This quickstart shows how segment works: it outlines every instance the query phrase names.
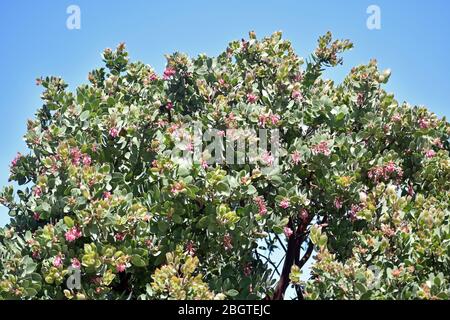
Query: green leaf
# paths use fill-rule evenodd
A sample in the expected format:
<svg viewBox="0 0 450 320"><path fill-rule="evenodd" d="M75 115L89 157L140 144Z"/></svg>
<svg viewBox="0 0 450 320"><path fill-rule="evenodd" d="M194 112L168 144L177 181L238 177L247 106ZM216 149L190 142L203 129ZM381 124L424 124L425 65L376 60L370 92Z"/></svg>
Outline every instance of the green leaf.
<svg viewBox="0 0 450 320"><path fill-rule="evenodd" d="M209 223L209 217L207 216L202 217L199 221L198 220L197 226L202 229L208 228L207 227Z"/></svg>
<svg viewBox="0 0 450 320"><path fill-rule="evenodd" d="M83 121L87 120L88 119L90 114L88 110L85 111L80 114L80 120Z"/></svg>
<svg viewBox="0 0 450 320"><path fill-rule="evenodd" d="M146 262L141 256L137 255L133 255L131 259L131 263L136 266L139 267L144 267L148 264Z"/></svg>
<svg viewBox="0 0 450 320"><path fill-rule="evenodd" d="M72 228L74 226L74 222L73 219L68 216L65 216L64 218L64 222L68 228Z"/></svg>
<svg viewBox="0 0 450 320"><path fill-rule="evenodd" d="M234 297L238 295L239 293L237 290L233 289L229 290L226 292L226 296L227 295L231 297Z"/></svg>
<svg viewBox="0 0 450 320"><path fill-rule="evenodd" d="M157 226L158 224L158 228L160 232L165 233L169 228L169 224L166 222L162 220L159 220Z"/></svg>
<svg viewBox="0 0 450 320"><path fill-rule="evenodd" d="M216 187L217 191L224 195L229 195L230 193L230 188L228 184L224 182L219 182Z"/></svg>

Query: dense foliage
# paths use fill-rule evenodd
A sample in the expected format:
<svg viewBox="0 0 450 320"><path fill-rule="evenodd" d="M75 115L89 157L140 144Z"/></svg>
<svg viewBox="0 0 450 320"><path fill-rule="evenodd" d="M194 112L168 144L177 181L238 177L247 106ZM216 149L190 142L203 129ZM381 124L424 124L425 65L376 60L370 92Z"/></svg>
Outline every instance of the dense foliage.
<svg viewBox="0 0 450 320"><path fill-rule="evenodd" d="M159 77L150 66L130 61L123 43L114 50L106 49L102 54L106 67L89 72L89 83L71 93L62 79L54 77L41 78L43 105L29 122L25 139L30 153L19 155L12 161L10 178L21 186L15 191L8 185L0 195L0 202L9 208L11 222L0 230L0 297L4 299L259 299L281 299L291 283L300 299L368 299L449 298L450 272L449 192L450 188L449 124L424 108L399 103L380 87L389 79L390 71L379 72L375 61L354 68L340 85L321 77L324 68L342 64L340 53L353 47L349 41L333 41L329 33L320 38L316 52L305 62L295 54L291 45L277 33L260 41L250 32L250 39L231 42L225 52L213 59L202 54L193 60L180 52L167 56L167 67ZM229 129L248 128L278 129L280 137L279 156L259 149L257 161L244 163L214 162L212 153L204 151L200 162L190 162L172 150L180 148L184 155L194 152L194 122L216 130L223 143L237 140ZM314 258L311 279L305 282L301 270L310 257ZM278 268L274 253L278 250L286 250L283 264ZM78 274L81 286L70 287L67 282Z"/></svg>

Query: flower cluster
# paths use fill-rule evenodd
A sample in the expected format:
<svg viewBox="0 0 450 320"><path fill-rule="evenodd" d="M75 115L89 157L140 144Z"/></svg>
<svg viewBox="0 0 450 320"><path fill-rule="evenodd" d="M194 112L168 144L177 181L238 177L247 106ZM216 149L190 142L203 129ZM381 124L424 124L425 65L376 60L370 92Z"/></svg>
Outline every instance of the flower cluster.
<svg viewBox="0 0 450 320"><path fill-rule="evenodd" d="M400 166L396 165L393 161L389 161L386 165L376 166L370 169L367 174L368 178L373 180L376 183L383 181L387 181L391 179L401 179L403 176L403 170Z"/></svg>

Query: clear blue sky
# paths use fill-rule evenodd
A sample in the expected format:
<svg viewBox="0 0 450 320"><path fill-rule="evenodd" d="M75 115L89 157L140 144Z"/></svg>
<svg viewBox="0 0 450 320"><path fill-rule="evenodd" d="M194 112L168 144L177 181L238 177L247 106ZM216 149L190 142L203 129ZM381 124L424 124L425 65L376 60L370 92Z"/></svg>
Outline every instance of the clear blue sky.
<svg viewBox="0 0 450 320"><path fill-rule="evenodd" d="M165 61L163 54L181 50L191 55L202 53L216 55L226 48L229 41L247 36L248 31L255 30L258 36L268 35L277 30L282 30L285 37L291 40L299 53L304 56L313 51L318 36L330 30L338 37L352 39L356 48L345 56L344 66L326 75L339 81L352 66L368 62L372 58L377 58L381 68L392 68L392 75L388 90L395 92L398 99L425 105L441 116L450 115L448 104L450 100L450 63L448 59L450 51L450 4L449 0L408 1L404 0L388 1L381 0L309 1L263 1L213 1L209 0L173 1L108 1L104 0L38 1L0 1L0 69L2 73L0 80L0 187L7 183L9 164L17 151L26 152L22 137L26 129L26 122L41 104L39 97L42 89L34 85L35 77L49 75L62 76L70 85L71 89L86 81L87 73L102 64L100 54L105 47L113 47L122 41L126 42L132 58L150 64L159 71L163 69ZM66 8L73 3L81 8L81 30L66 29ZM366 10L373 3L381 8L381 30L369 30L366 26L367 15ZM0 226L7 222L7 211L0 208Z"/></svg>

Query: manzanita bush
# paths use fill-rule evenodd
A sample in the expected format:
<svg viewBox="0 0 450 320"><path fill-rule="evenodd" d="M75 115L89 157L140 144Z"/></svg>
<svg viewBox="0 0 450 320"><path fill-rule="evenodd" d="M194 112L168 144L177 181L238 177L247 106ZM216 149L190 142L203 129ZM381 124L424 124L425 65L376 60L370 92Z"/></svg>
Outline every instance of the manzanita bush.
<svg viewBox="0 0 450 320"><path fill-rule="evenodd" d="M319 39L317 49L306 62L295 54L291 44L278 33L258 41L251 32L248 40L231 42L225 52L213 59L202 54L193 60L180 52L167 56L167 66L161 78L150 67L139 62L131 63L122 43L115 50L105 49L103 56L106 67L89 72L89 84L80 86L75 93L69 92L63 80L56 77L41 78L43 106L29 123L25 139L30 153L17 156L12 162L10 179L20 185L15 193L11 185L0 193L0 202L10 210L11 222L0 230L0 298L9 299L282 299L291 284L300 299L448 299L450 292L450 201L450 124L425 109L398 102L381 88L389 79L389 71L380 72L375 61L354 68L340 85L321 77L324 68L342 64L340 54L353 46L349 41L333 41L330 32ZM186 141L181 148L185 155L193 151L194 122L218 130L221 143L233 142L232 129L246 128L278 130L279 134L279 155L259 149L257 162L213 162L213 153L204 151L200 162L187 162L173 152L181 136ZM302 270L309 259L314 259L309 280L303 281ZM280 263L273 254L279 250L287 253Z"/></svg>

